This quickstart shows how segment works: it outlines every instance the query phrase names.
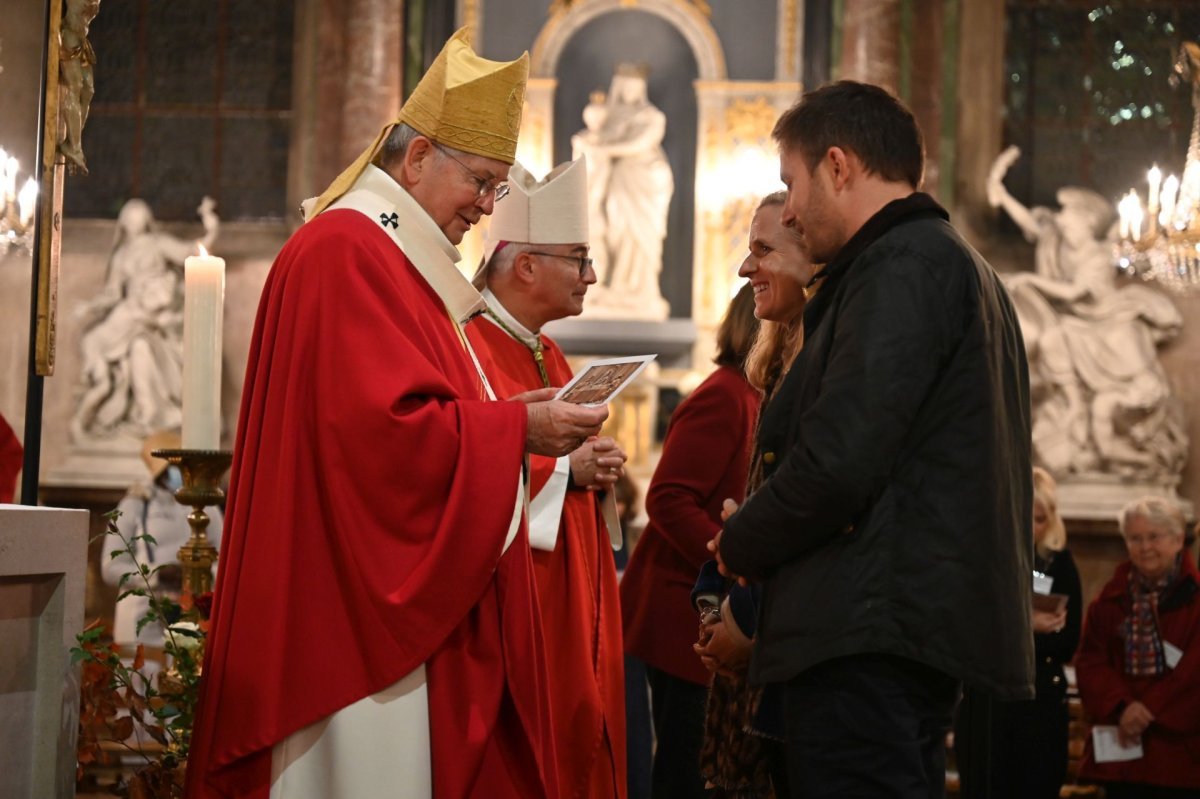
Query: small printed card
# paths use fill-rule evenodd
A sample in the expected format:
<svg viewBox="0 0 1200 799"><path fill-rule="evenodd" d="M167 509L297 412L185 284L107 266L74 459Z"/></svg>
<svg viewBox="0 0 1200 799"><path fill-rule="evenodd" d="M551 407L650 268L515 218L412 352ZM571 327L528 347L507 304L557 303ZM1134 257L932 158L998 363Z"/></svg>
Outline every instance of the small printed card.
<svg viewBox="0 0 1200 799"><path fill-rule="evenodd" d="M587 363L566 386L565 385L554 398L586 406L598 406L610 403L656 356L652 354L637 356L594 360Z"/></svg>
<svg viewBox="0 0 1200 799"><path fill-rule="evenodd" d="M1144 754L1142 744L1138 743L1132 746L1125 746L1120 743L1117 725L1096 725L1092 729L1094 759L1097 763L1130 761L1142 758Z"/></svg>
<svg viewBox="0 0 1200 799"><path fill-rule="evenodd" d="M1167 641L1163 640L1162 643L1165 663L1169 669L1173 669L1177 666L1183 655L1183 651L1179 648Z"/></svg>
<svg viewBox="0 0 1200 799"><path fill-rule="evenodd" d="M1054 593L1046 594L1035 593L1031 595L1033 609L1056 614L1062 612L1066 607L1069 600L1069 596L1065 594L1058 594Z"/></svg>

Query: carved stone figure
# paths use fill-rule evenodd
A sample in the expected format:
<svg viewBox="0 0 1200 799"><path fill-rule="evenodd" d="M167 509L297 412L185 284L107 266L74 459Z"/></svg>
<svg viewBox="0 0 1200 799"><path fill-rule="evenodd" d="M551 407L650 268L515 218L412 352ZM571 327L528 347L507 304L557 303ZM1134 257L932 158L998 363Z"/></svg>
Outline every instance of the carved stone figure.
<svg viewBox="0 0 1200 799"><path fill-rule="evenodd" d="M177 427L181 424L183 291L181 265L188 255L195 254L197 242L181 240L157 230L151 210L143 200L131 198L118 215L116 236L104 285L99 295L81 309L84 329L81 339L82 368L81 395L70 426L73 443L84 443L123 434L137 439L157 430ZM216 239L219 223L213 199L206 197L197 208L206 232L200 243L207 247Z"/></svg>
<svg viewBox="0 0 1200 799"><path fill-rule="evenodd" d="M1014 275L1006 282L1019 315L1029 358L1034 404L1033 432L1035 459L1057 475L1113 474L1151 484L1176 486L1189 449L1181 414L1157 355L1157 347L1179 333L1183 318L1165 295L1140 284L1118 285L1111 236L1114 211L1105 199L1085 189L1063 188L1057 194L1061 209L1027 208L1006 192L1002 178L1021 152L1012 146L999 156L989 177L988 196L993 206L1002 207L1036 246L1036 271Z"/></svg>
<svg viewBox="0 0 1200 799"><path fill-rule="evenodd" d="M598 249L603 267L590 308L602 315L648 318L666 318L668 307L658 288L668 211L674 187L671 169L661 144L667 127L664 113L649 102L645 70L625 63L617 68L603 109L590 105L584 115L588 127L572 138L574 153L587 157L590 180L591 219L600 224L589 232L594 259Z"/></svg>
<svg viewBox="0 0 1200 799"><path fill-rule="evenodd" d="M59 56L60 84L60 107L65 125L65 137L60 140L59 149L74 170L87 174L88 170L82 147L82 131L87 119L94 90L93 68L96 54L87 38L90 24L99 11L100 0L66 0L66 11L62 24Z"/></svg>

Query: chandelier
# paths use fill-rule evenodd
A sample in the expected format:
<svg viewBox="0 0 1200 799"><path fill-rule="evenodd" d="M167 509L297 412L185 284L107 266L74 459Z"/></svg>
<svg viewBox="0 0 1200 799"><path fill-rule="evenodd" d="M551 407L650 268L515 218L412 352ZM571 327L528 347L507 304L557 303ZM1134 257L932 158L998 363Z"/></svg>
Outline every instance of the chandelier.
<svg viewBox="0 0 1200 799"><path fill-rule="evenodd" d="M18 194L16 189L19 170L19 160L9 155L4 149L0 147L0 258L12 250L23 251L27 254L32 254L33 244L33 225L38 187L36 181L29 177Z"/></svg>
<svg viewBox="0 0 1200 799"><path fill-rule="evenodd" d="M1185 80L1192 86L1193 120L1182 179L1173 174L1163 179L1161 170L1155 164L1147 174L1147 189L1145 206L1135 188L1131 190L1118 202L1119 238L1116 248L1116 264L1121 273L1147 280L1153 280L1176 292L1200 291L1200 45L1188 41L1181 49L1172 81Z"/></svg>

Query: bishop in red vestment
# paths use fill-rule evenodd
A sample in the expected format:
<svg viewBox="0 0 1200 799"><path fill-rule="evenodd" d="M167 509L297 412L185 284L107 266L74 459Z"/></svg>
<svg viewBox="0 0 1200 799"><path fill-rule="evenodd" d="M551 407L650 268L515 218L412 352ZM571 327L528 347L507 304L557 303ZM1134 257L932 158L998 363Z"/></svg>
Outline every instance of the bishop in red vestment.
<svg viewBox="0 0 1200 799"><path fill-rule="evenodd" d="M609 798L626 796L623 653L618 591L610 534L601 513L598 488L610 488L620 473L625 456L610 438L591 440L568 458L531 457L530 476L530 533L546 646L551 705L551 725L555 739L560 793L563 797ZM534 244L509 243L497 248L477 279L489 309L467 328L471 342L489 353L488 376L500 396L569 383L573 373L556 342L537 332L548 321L580 313L586 288L597 279L587 255L586 170L583 160L559 167L540 183L515 163L510 173L511 194L497 206L488 237L510 237Z"/></svg>
<svg viewBox="0 0 1200 799"><path fill-rule="evenodd" d="M480 295L457 273L454 244L483 213L490 213L515 150L514 112L519 120L527 60L500 64L475 57L460 30L447 46L397 120L310 210L310 219L280 252L264 288L252 341L238 427L224 541L188 775L189 797L356 798L398 792L407 797L558 797L535 578L522 516L524 452L566 453L599 427L605 416L559 402L495 402L461 325L484 307ZM492 138L473 137L470 150L452 135L461 116L474 130L500 128Z"/></svg>

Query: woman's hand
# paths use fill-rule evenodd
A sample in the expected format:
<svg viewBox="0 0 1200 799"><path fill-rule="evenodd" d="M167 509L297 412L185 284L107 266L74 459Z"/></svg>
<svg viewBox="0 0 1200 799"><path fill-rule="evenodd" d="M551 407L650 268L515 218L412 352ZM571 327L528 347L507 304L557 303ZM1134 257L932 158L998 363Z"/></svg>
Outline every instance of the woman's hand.
<svg viewBox="0 0 1200 799"><path fill-rule="evenodd" d="M740 642L731 634L722 617L714 616L701 625L700 641L693 647L708 670L726 676L735 677L743 675L747 670L751 649L750 644Z"/></svg>
<svg viewBox="0 0 1200 799"><path fill-rule="evenodd" d="M1032 612L1032 625L1034 633L1053 633L1058 632L1065 626L1067 615L1065 607L1061 612L1057 613L1035 609Z"/></svg>
<svg viewBox="0 0 1200 799"><path fill-rule="evenodd" d="M1134 745L1139 741L1142 735L1154 720L1154 716L1144 704L1139 701L1134 701L1126 706L1120 717L1118 736L1120 743L1125 746Z"/></svg>

